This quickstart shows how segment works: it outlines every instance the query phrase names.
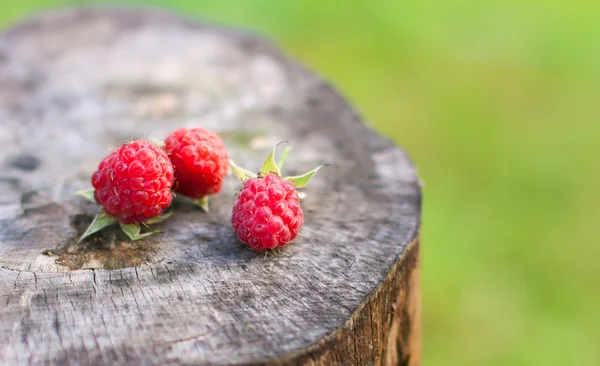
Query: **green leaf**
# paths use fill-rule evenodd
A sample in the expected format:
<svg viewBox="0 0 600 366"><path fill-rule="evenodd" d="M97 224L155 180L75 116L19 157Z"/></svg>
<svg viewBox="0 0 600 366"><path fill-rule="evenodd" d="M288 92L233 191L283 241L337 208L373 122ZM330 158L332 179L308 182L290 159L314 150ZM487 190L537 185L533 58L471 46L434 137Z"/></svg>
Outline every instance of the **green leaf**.
<svg viewBox="0 0 600 366"><path fill-rule="evenodd" d="M292 149L290 146L286 146L279 161L277 165L280 170L283 168L283 165L289 153Z"/></svg>
<svg viewBox="0 0 600 366"><path fill-rule="evenodd" d="M81 242L85 238L99 231L104 228L113 224L117 222L117 218L107 215L101 208L90 225L81 237L78 242Z"/></svg>
<svg viewBox="0 0 600 366"><path fill-rule="evenodd" d="M243 183L248 179L251 178L256 178L258 174L256 174L238 166L239 165L235 164L233 160L230 160L230 164L233 170L235 176Z"/></svg>
<svg viewBox="0 0 600 366"><path fill-rule="evenodd" d="M270 173L274 173L278 175L278 176L282 176L279 168L275 160L275 156L276 148L278 146L274 146L271 153L270 154L264 163L260 171L261 174L266 175Z"/></svg>
<svg viewBox="0 0 600 366"><path fill-rule="evenodd" d="M325 166L328 166L328 164L324 164L302 175L296 176L292 176L284 178L284 180L287 180L291 182L298 188L300 188L306 185L312 177L316 174L319 169Z"/></svg>
<svg viewBox="0 0 600 366"><path fill-rule="evenodd" d="M205 212L208 213L209 211L209 196L203 196L205 197L195 200L195 204L199 207Z"/></svg>
<svg viewBox="0 0 600 366"><path fill-rule="evenodd" d="M96 203L94 196L94 189L90 189L88 190L81 190L75 193L77 195L85 198L95 203Z"/></svg>
<svg viewBox="0 0 600 366"><path fill-rule="evenodd" d="M122 230L129 238L129 239L133 241L141 239L161 232L160 230L142 234L139 233L141 229L139 224L126 224L120 223L120 226Z"/></svg>
<svg viewBox="0 0 600 366"><path fill-rule="evenodd" d="M161 214L161 215L148 219L145 223L149 225L156 224L162 222L172 216L173 212L174 211L169 211L169 212Z"/></svg>

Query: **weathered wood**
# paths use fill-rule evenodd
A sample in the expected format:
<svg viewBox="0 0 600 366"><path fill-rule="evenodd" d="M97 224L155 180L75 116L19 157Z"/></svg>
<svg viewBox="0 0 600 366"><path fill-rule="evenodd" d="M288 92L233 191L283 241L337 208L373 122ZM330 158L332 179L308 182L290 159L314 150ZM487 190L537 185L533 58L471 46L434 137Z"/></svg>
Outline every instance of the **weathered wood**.
<svg viewBox="0 0 600 366"><path fill-rule="evenodd" d="M268 42L239 31L196 23L156 11L89 9L46 14L4 32L0 41L0 364L176 364L180 363L363 364L419 364L419 296L418 273L420 210L420 189L413 166L404 152L365 127L353 110L330 86L285 57ZM305 226L299 238L278 255L265 257L243 248L232 234L229 218L238 182L228 178L222 193L213 198L211 214L202 213L185 200L175 200L173 217L159 226L164 233L131 245L119 230L108 230L79 246L75 244L96 208L72 193L89 186L89 176L108 149L136 136L159 140L176 127L202 125L223 135L233 159L256 170L272 144L286 139L295 147L286 164L293 175L325 162L332 165L320 172L305 191Z"/></svg>

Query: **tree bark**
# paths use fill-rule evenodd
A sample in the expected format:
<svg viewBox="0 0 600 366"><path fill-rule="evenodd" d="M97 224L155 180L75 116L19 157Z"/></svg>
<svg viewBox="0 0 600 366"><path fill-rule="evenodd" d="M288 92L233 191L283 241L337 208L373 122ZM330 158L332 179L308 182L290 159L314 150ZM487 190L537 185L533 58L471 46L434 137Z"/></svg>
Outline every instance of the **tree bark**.
<svg viewBox="0 0 600 366"><path fill-rule="evenodd" d="M45 14L5 31L0 38L0 311L0 364L316 364L320 365L381 364L419 365L420 325L419 267L420 187L414 167L403 150L368 129L357 114L331 86L281 54L273 45L257 36L237 30L199 23L154 10L75 9ZM73 194L90 186L89 177L103 156L126 140L137 138L158 140L181 126L203 126L222 135L233 161L257 171L272 145L285 140L293 146L283 172L291 176L328 162L305 190L305 224L298 238L276 255L265 256L248 250L233 236L229 221L239 182L229 176L221 193L212 198L210 214L203 213L180 196L173 202L173 217L155 227L164 233L132 243L116 228L106 230L77 245L77 241L98 208Z"/></svg>

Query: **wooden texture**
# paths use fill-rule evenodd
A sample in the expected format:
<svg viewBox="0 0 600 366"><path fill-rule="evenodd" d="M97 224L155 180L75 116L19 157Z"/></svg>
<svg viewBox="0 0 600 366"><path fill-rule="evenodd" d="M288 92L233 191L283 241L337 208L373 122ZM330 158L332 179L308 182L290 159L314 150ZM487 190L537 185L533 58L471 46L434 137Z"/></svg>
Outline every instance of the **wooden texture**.
<svg viewBox="0 0 600 366"><path fill-rule="evenodd" d="M268 42L245 32L198 23L154 10L79 9L45 14L3 32L0 44L0 364L90 364L101 365L136 364L388 364L417 365L419 360L419 291L418 276L420 212L420 188L413 164L402 150L365 127L355 112L329 85L287 58ZM239 183L229 176L222 192L212 200L212 213L205 214L180 197L173 202L174 217L156 227L165 233L131 244L115 227L77 246L76 241L97 208L72 193L90 186L89 178L100 159L121 142L140 137L158 140L177 127L198 125L214 130L223 136L232 158L244 166L257 170L273 144L287 139L293 147L284 173L296 174L328 162L305 190L305 225L298 239L275 256L252 253L237 242L228 221Z"/></svg>

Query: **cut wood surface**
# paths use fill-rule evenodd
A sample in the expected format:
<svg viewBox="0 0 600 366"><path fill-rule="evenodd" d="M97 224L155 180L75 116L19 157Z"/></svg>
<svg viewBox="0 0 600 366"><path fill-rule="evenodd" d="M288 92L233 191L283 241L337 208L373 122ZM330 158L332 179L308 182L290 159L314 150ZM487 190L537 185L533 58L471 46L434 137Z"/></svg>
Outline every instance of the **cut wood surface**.
<svg viewBox="0 0 600 366"><path fill-rule="evenodd" d="M92 364L96 365L141 364L419 364L419 260L420 188L414 167L403 150L368 129L357 114L330 85L286 57L269 42L246 32L200 23L156 10L74 9L44 14L4 31L0 39L0 364ZM221 192L212 199L211 213L205 214L180 196L174 200L172 218L154 227L164 233L132 243L116 228L106 230L77 245L77 241L98 208L73 193L91 187L89 178L101 159L122 142L135 138L159 139L181 126L203 126L222 135L232 158L241 165L257 171L272 145L285 140L293 147L283 172L291 176L329 162L304 190L305 225L297 239L274 256L254 253L238 243L230 225L231 208L241 184L230 175Z"/></svg>

